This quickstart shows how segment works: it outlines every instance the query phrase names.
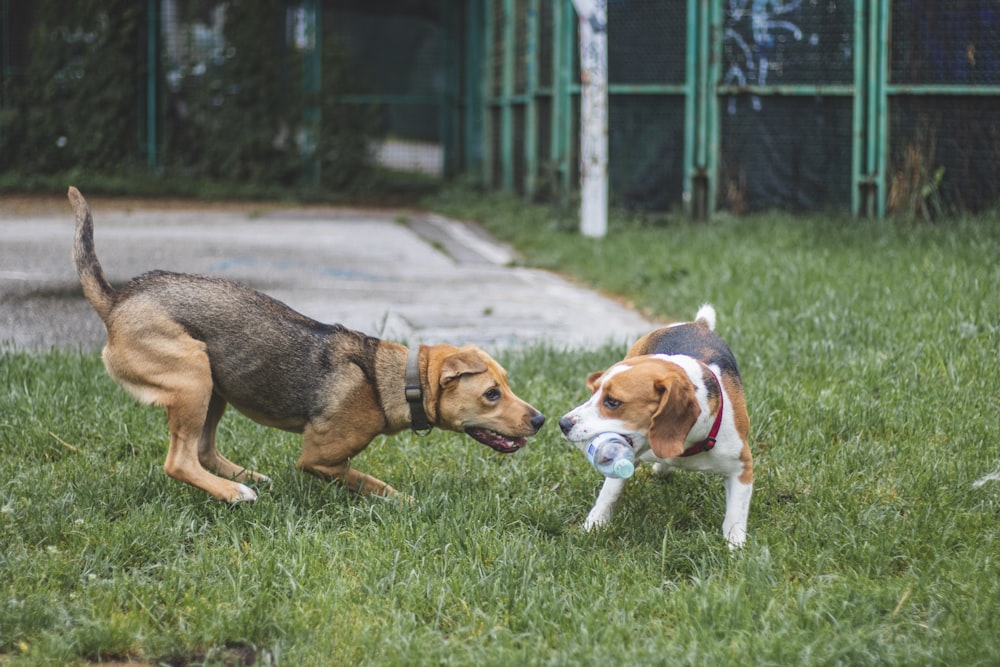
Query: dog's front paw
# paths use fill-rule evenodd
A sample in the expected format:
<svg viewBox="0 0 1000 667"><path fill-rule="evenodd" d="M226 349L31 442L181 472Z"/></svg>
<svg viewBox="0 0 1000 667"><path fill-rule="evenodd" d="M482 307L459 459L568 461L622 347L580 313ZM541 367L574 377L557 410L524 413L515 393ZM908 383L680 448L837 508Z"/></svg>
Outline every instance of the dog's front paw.
<svg viewBox="0 0 1000 667"><path fill-rule="evenodd" d="M671 466L662 462L655 462L652 467L652 475L663 480L667 479L673 476L675 469Z"/></svg>
<svg viewBox="0 0 1000 667"><path fill-rule="evenodd" d="M227 499L229 503L253 502L257 500L257 494L247 486L243 484L235 484L233 489L234 493Z"/></svg>
<svg viewBox="0 0 1000 667"><path fill-rule="evenodd" d="M414 507L417 503L416 499L410 495L394 490L388 494L377 494L373 497L389 502L394 503L402 507Z"/></svg>
<svg viewBox="0 0 1000 667"><path fill-rule="evenodd" d="M583 530L587 532L605 526L610 523L612 516L612 512L611 508L595 506L589 513L583 524Z"/></svg>
<svg viewBox="0 0 1000 667"><path fill-rule="evenodd" d="M725 534L730 551L734 551L743 547L746 541L746 529L744 526L736 525L728 529L726 536Z"/></svg>

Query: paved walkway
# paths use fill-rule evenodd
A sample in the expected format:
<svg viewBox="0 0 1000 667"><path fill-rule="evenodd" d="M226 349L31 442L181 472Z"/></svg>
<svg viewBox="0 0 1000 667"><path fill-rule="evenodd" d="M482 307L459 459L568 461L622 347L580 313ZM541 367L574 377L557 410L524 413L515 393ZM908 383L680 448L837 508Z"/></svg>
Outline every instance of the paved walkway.
<svg viewBox="0 0 1000 667"><path fill-rule="evenodd" d="M489 350L543 341L559 348L587 347L631 341L654 326L633 311L551 273L517 266L515 253L474 226L432 215L326 209L277 209L260 212L249 205L194 208L141 203L132 208L114 200L91 198L97 253L113 285L152 268L212 274L244 282L279 299L308 316L404 343L476 343ZM105 329L83 298L70 259L74 218L68 201L46 201L42 206L17 206L0 199L0 339L21 349L44 350L55 346L96 350L104 343Z"/></svg>

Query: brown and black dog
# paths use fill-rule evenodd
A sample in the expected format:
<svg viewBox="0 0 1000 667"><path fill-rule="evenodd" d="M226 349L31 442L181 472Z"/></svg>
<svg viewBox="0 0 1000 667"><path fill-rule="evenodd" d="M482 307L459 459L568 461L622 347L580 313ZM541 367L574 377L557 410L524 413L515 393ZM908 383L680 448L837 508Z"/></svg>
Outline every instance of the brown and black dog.
<svg viewBox="0 0 1000 667"><path fill-rule="evenodd" d="M138 400L166 408L171 439L164 467L167 474L227 502L254 501L257 494L242 481L267 481L267 477L228 461L216 449L216 428L228 403L260 424L303 434L299 468L329 481L339 481L352 491L389 496L399 493L389 485L352 467L351 462L378 434L393 434L410 427L427 431L433 426L464 433L502 453L516 451L543 426L545 416L512 392L504 368L476 346L424 345L411 349L336 325L322 324L245 285L214 277L156 271L137 276L117 291L109 284L94 250L93 223L88 204L75 187L67 193L77 216L73 258L85 295L109 331L102 358L111 377Z"/></svg>

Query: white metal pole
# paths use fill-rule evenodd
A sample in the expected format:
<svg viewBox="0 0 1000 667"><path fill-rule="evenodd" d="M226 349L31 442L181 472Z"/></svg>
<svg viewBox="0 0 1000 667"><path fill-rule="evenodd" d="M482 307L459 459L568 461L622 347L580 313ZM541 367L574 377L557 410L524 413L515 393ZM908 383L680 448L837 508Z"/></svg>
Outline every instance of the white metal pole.
<svg viewBox="0 0 1000 667"><path fill-rule="evenodd" d="M607 230L608 196L608 106L607 45L607 11L606 0L573 0L579 19L581 62L581 165L581 233L586 236L598 238L605 237Z"/></svg>

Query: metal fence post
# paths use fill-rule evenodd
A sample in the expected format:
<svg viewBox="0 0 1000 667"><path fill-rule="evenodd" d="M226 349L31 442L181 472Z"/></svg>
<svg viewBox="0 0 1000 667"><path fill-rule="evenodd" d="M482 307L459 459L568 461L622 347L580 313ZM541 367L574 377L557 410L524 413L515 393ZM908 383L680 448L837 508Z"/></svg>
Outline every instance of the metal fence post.
<svg viewBox="0 0 1000 667"><path fill-rule="evenodd" d="M439 4L443 34L440 66L444 75L444 81L440 95L438 117L442 156L442 176L449 177L456 173L458 161L457 148L460 143L459 137L460 127L459 107L461 84L462 45L460 37L461 31L461 19L459 7L451 0L439 0Z"/></svg>
<svg viewBox="0 0 1000 667"><path fill-rule="evenodd" d="M886 212L888 179L887 175L889 134L888 127L888 96L887 87L889 75L889 59L888 55L890 14L889 5L890 0L879 0L875 3L878 7L877 49L877 66L878 90L876 123L877 127L877 161L876 214L879 219L884 219Z"/></svg>
<svg viewBox="0 0 1000 667"><path fill-rule="evenodd" d="M482 185L489 188L494 187L494 136L496 129L493 119L493 95L495 64L495 47L494 32L495 28L494 3L500 0L483 0L484 35L482 71L483 75L480 81L480 94L484 102L482 108L482 168L480 172Z"/></svg>
<svg viewBox="0 0 1000 667"><path fill-rule="evenodd" d="M552 12L551 58L551 89L549 153L548 160L556 171L558 187L564 197L568 195L568 145L565 139L564 130L571 106L568 89L571 63L567 61L567 53L573 45L566 46L566 34L569 30L568 26L567 11L573 12L568 0L557 0L554 4Z"/></svg>
<svg viewBox="0 0 1000 667"><path fill-rule="evenodd" d="M554 129L558 135L557 139L559 147L559 168L562 192L568 198L572 187L572 173L571 160L573 143L572 120L573 101L572 96L572 88L574 69L573 65L575 12L571 0L564 0L559 3L561 33L558 47L560 51L560 68L558 72L558 92L562 112Z"/></svg>
<svg viewBox="0 0 1000 667"><path fill-rule="evenodd" d="M514 89L514 72L517 58L515 32L516 14L514 0L503 0L503 45L500 142L502 181L502 187L504 191L510 192L514 190L514 171L513 146L514 136L512 100Z"/></svg>
<svg viewBox="0 0 1000 667"><path fill-rule="evenodd" d="M867 86L865 74L866 50L867 41L865 32L867 0L854 0L854 30L853 49L854 77L852 107L852 136L851 209L854 217L861 217L867 205L866 162L863 158L865 154L865 93Z"/></svg>
<svg viewBox="0 0 1000 667"><path fill-rule="evenodd" d="M147 61L146 84L146 107L145 120L146 130L145 145L147 161L147 168L152 172L156 170L158 161L157 124L158 99L159 51L159 16L160 4L159 0L147 0L147 9L146 53Z"/></svg>
<svg viewBox="0 0 1000 667"><path fill-rule="evenodd" d="M8 4L8 0L0 0L0 111L3 110L5 101L3 93L5 83L8 76L8 71L10 60L10 52L9 27L10 13ZM0 147L4 146L4 138L2 125L0 125Z"/></svg>
<svg viewBox="0 0 1000 667"><path fill-rule="evenodd" d="M9 25L10 15L9 0L0 0L0 77L5 78L7 74L10 61L10 29Z"/></svg>
<svg viewBox="0 0 1000 667"><path fill-rule="evenodd" d="M317 0L303 0L302 12L296 38L298 47L303 54L303 90L305 99L302 112L303 136L300 147L303 161L303 178L306 184L312 187L319 187L321 178L321 172L319 144L321 137L321 114L320 97L322 89L322 29L321 2Z"/></svg>
<svg viewBox="0 0 1000 667"><path fill-rule="evenodd" d="M711 0L707 9L707 50L709 54L706 66L705 86L709 92L706 96L705 120L706 130L706 157L705 166L707 181L706 186L705 219L711 217L716 211L718 199L719 171L721 148L721 127L719 95L716 88L722 81L723 47L722 0Z"/></svg>
<svg viewBox="0 0 1000 667"><path fill-rule="evenodd" d="M691 93L694 97L691 132L693 137L692 160L690 167L691 190L690 205L691 215L696 219L703 220L707 218L710 209L709 194L709 133L710 115L709 108L710 100L716 93L710 77L709 60L711 55L710 22L709 17L711 0L695 0L688 6L695 11L688 18L689 51L693 52L694 64L689 74L694 80L690 83Z"/></svg>
<svg viewBox="0 0 1000 667"><path fill-rule="evenodd" d="M560 160L561 154L559 142L560 136L559 130L561 117L563 112L562 84L562 42L563 20L563 2L557 0L553 4L552 14L551 45L551 70L550 74L551 90L549 147L548 160L551 165L561 165Z"/></svg>
<svg viewBox="0 0 1000 667"><path fill-rule="evenodd" d="M722 0L688 0L686 11L686 52L685 56L683 166L682 205L689 216L699 220L707 219L715 210L719 156L721 150L719 108L717 86L721 79L722 47Z"/></svg>
<svg viewBox="0 0 1000 667"><path fill-rule="evenodd" d="M471 0L467 5L464 50L465 73L464 86L465 101L462 120L464 128L464 169L477 175L481 182L483 177L483 144L486 140L483 131L484 96L481 89L485 77L483 32L485 24L483 13L483 0Z"/></svg>
<svg viewBox="0 0 1000 667"><path fill-rule="evenodd" d="M694 215L694 183L696 168L695 142L696 118L698 113L697 56L697 21L699 0L687 0L686 23L684 117L683 126L683 170L682 203L687 215Z"/></svg>
<svg viewBox="0 0 1000 667"><path fill-rule="evenodd" d="M580 127L581 217L580 230L583 235L598 238L604 237L607 232L608 202L608 83L607 52L607 10L605 0L574 0L579 18L580 43L581 95Z"/></svg>
<svg viewBox="0 0 1000 667"><path fill-rule="evenodd" d="M538 51L538 6L539 0L529 0L526 19L525 62L525 134L525 181L524 186L525 194L529 197L533 197L536 189L538 170L537 123L537 110L536 97L538 93L537 87Z"/></svg>
<svg viewBox="0 0 1000 667"><path fill-rule="evenodd" d="M866 61L867 79L865 88L866 100L866 151L867 159L865 167L866 199L864 207L868 215L877 215L878 201L882 195L879 174L880 170L878 144L879 122L878 124L881 76L879 70L879 53L881 49L879 42L879 32L876 28L879 22L881 0L874 0L868 4L871 9L866 27L866 35L868 39L867 62Z"/></svg>

